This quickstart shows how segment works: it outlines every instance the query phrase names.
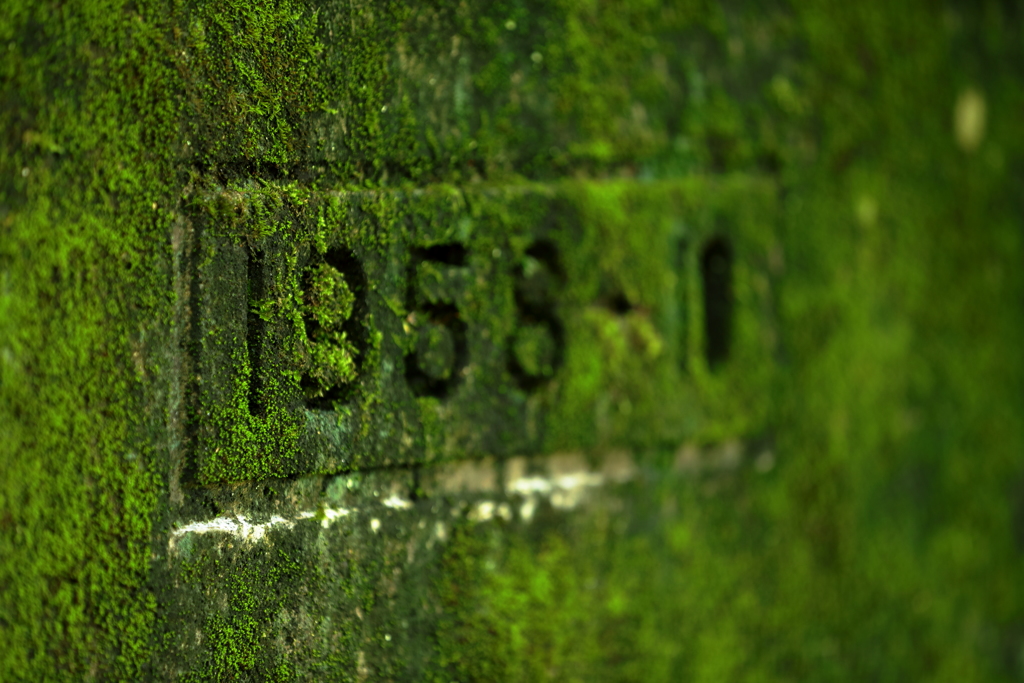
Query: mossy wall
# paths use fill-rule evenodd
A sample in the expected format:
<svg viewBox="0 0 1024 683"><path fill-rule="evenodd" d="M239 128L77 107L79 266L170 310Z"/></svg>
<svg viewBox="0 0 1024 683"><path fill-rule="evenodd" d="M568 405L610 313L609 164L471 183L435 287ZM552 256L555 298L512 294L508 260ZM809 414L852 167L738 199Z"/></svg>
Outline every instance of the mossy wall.
<svg viewBox="0 0 1024 683"><path fill-rule="evenodd" d="M1012 2L432 2L11 2L0 15L0 680L1024 680L1024 317L1024 5Z"/></svg>

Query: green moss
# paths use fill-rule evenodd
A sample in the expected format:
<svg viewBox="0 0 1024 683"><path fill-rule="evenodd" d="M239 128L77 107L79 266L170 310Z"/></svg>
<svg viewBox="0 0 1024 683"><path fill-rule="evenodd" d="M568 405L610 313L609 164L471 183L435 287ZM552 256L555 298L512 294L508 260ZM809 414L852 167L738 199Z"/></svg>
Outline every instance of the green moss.
<svg viewBox="0 0 1024 683"><path fill-rule="evenodd" d="M165 459L162 413L154 399L164 390L170 360L152 339L169 319L170 293L166 286L170 255L167 239L177 198L170 145L176 129L172 68L159 56L169 45L161 30L145 17L147 7L105 3L69 6L8 3L0 14L4 47L0 205L0 344L3 359L0 374L0 584L0 676L6 680L139 678L148 660L156 612L155 600L148 588L151 528Z"/></svg>
<svg viewBox="0 0 1024 683"><path fill-rule="evenodd" d="M225 575L228 579L229 600L224 609L212 612L202 626L202 636L208 640L203 661L193 663L183 679L197 681L234 679L243 676L259 675L263 680L286 681L295 679L293 667L267 646L277 635L286 614L285 605L291 603L290 596L297 588L296 579L302 578L309 583L309 569L290 558L287 552L278 548L267 552L252 552L243 558L244 566L206 566L194 568L192 575L198 584L217 575Z"/></svg>
<svg viewBox="0 0 1024 683"><path fill-rule="evenodd" d="M1019 68L998 68L992 58L1021 32L1019 18L989 5L975 14L911 4L895 11L872 4L843 8L805 3L791 15L725 15L720 47L734 64L766 49L777 56L776 73L763 81L764 100L751 102L749 84L726 71L691 77L685 130L696 137L658 168L780 166L783 214L776 240L760 242L777 299L779 343L772 355L781 372L764 385L764 362L747 366L754 376L732 387L701 366L698 305L675 323L690 341L687 367L702 406L746 405L767 427L775 468L761 480L753 472L670 487L653 501L649 527L636 519L640 495L623 495L635 507L616 513L633 531L609 531L599 513L544 533L469 529L450 549L439 589L448 609L438 634L438 679L720 680L865 679L1015 680L1021 676L1017 525L1020 436L1019 300L1022 284L1013 266L1020 252L1020 131L1011 132L1012 107L1020 105ZM623 354L610 312L592 311L592 341L567 360L584 396L614 371L607 359L636 362L643 354ZM993 107L993 137L974 155L957 148L950 119L958 93L970 83L983 88ZM618 203L593 199L599 221L618 228L624 240L646 228L624 227ZM743 420L711 421L709 440L741 432ZM760 215L745 196L725 192L723 205ZM769 400L742 397L751 386L772 386ZM803 58L787 64L781 44L801 46ZM653 451L651 461L668 462L672 453ZM586 413L584 404L566 408L566 416Z"/></svg>
<svg viewBox="0 0 1024 683"><path fill-rule="evenodd" d="M473 677L759 678L1012 680L1020 677L1019 502L1021 427L1021 174L1021 18L1010 2L969 7L889 3L522 2L403 4L221 2L6 3L0 19L0 454L0 679L137 679L144 676L160 629L156 599L165 523L182 469L204 484L488 453L629 446L664 465L681 439L711 442L755 435L779 465L768 477L681 504L684 517L610 536L595 517L578 536L558 528L529 543L519 531L466 533L452 546L440 590L446 605L436 663L446 675ZM490 276L461 300L467 318L489 328L492 392L459 415L434 396L410 398L390 357L413 350L404 285L410 247L470 243L469 266ZM200 338L179 309L194 302L183 279L221 247L279 253L282 277L247 309L281 341L281 361L254 368L247 340L225 325ZM529 394L512 374L503 344L522 323L514 289L539 233L560 247L567 345L562 368ZM338 245L360 251L375 297L360 355L335 336L328 351L308 349L299 250L322 253ZM212 647L196 675L229 677L259 666L283 679L292 665L256 654L277 606L270 595L306 573L281 558L269 577L239 571L227 615L203 625ZM698 263L701 245L713 235L728 235L736 247L736 335L730 362L715 368L707 359ZM359 384L359 403L344 405L338 430L356 436L349 452L316 455L291 407L313 355L321 380ZM956 98L969 87L983 94L989 114L986 134L975 151L959 148L950 118ZM187 358L196 342L224 352L222 398L202 399ZM211 426L210 448L192 459L189 429ZM548 379L546 372L521 350L525 374ZM185 247L204 228L218 248ZM337 626L347 652L357 647L347 623Z"/></svg>
<svg viewBox="0 0 1024 683"><path fill-rule="evenodd" d="M316 62L324 49L317 36L318 14L303 3L286 1L257 5L245 2L204 2L189 11L179 5L165 19L181 22L173 28L180 52L177 63L187 99L186 119L190 129L184 142L197 164L251 163L258 165L279 165L293 163L302 158L305 145L304 124L310 113L326 107L325 94L317 77Z"/></svg>

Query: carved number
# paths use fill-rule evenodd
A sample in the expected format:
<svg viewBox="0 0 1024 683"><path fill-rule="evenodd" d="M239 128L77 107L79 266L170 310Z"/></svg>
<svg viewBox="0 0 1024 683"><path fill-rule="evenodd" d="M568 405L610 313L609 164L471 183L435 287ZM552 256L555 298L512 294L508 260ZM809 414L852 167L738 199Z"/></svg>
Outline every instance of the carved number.
<svg viewBox="0 0 1024 683"><path fill-rule="evenodd" d="M412 312L405 322L416 335L415 347L406 357L406 377L408 384L416 396L446 397L459 382L467 360L466 326L457 308L458 293L464 288L468 275L465 246L452 243L414 250L407 295L407 306Z"/></svg>
<svg viewBox="0 0 1024 683"><path fill-rule="evenodd" d="M262 359L266 326L258 311L259 306L265 295L264 268L264 253L260 250L250 248L248 252L247 273L247 299L248 307L246 321L246 345L249 368L248 397L249 413L254 416L262 416L266 410L263 395Z"/></svg>
<svg viewBox="0 0 1024 683"><path fill-rule="evenodd" d="M368 335L363 321L366 314L366 276L360 263L351 251L341 248L332 248L322 255L314 253L303 272L302 285L304 296L303 318L307 343L304 350L305 370L301 382L307 405L313 409L331 410L338 401L346 401L351 397L368 343Z"/></svg>
<svg viewBox="0 0 1024 683"><path fill-rule="evenodd" d="M553 243L542 239L530 246L520 267L515 290L515 300L519 315L517 328L510 340L509 369L519 385L526 391L534 391L552 378L562 363L564 352L564 330L555 312L556 294L564 282L564 276L559 265L557 251Z"/></svg>
<svg viewBox="0 0 1024 683"><path fill-rule="evenodd" d="M708 242L701 251L700 262L703 296L705 343L705 355L708 366L714 370L723 365L729 358L732 336L733 314L733 275L732 271L733 257L731 245L724 237L716 237Z"/></svg>

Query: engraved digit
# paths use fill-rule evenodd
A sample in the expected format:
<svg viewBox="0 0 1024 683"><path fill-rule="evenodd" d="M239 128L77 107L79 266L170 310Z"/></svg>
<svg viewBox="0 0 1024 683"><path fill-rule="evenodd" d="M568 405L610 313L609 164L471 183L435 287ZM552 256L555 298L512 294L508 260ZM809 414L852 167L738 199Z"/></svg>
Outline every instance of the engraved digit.
<svg viewBox="0 0 1024 683"><path fill-rule="evenodd" d="M702 250L700 262L703 291L705 357L710 368L718 367L728 360L731 344L733 311L732 248L724 237L716 237L707 243Z"/></svg>
<svg viewBox="0 0 1024 683"><path fill-rule="evenodd" d="M519 324L510 341L509 369L522 389L533 392L552 378L562 363L564 352L564 331L555 311L556 295L564 280L554 244L545 239L530 245L520 266L515 291L515 299L519 314Z"/></svg>
<svg viewBox="0 0 1024 683"><path fill-rule="evenodd" d="M350 398L360 371L368 340L364 319L366 314L366 277L360 263L352 252L342 248L332 248L322 255L314 255L303 274L302 285L305 302L303 317L307 342L305 371L300 382L309 408L324 410L333 409L336 403Z"/></svg>
<svg viewBox="0 0 1024 683"><path fill-rule="evenodd" d="M465 274L466 250L464 246L453 243L415 250L409 274L409 288L407 294L407 305L413 312L407 321L416 332L415 348L406 358L406 377L408 384L416 396L446 397L459 382L467 360L466 323L462 320L456 304L456 293L462 287Z"/></svg>
<svg viewBox="0 0 1024 683"><path fill-rule="evenodd" d="M675 300L677 305L674 322L676 345L680 370L686 371L688 364L688 337L690 325L688 319L689 303L687 297L688 288L687 283L689 244L685 238L681 238L675 243L674 256L674 268L677 276L675 286Z"/></svg>
<svg viewBox="0 0 1024 683"><path fill-rule="evenodd" d="M263 268L264 255L262 251L250 247L248 251L247 268L247 299L248 307L246 321L246 346L249 369L248 384L248 404L250 415L261 416L265 413L265 406L262 397L263 379L261 375L263 350L265 331L265 324L259 313L259 306L264 296L265 287Z"/></svg>

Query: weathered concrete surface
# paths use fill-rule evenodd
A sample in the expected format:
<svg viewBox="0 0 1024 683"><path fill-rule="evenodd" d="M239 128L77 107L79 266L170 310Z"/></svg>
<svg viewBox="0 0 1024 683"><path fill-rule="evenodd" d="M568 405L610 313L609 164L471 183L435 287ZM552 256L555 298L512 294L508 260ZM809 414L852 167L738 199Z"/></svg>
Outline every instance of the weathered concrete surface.
<svg viewBox="0 0 1024 683"><path fill-rule="evenodd" d="M282 484L272 495L248 485L208 494L203 501L221 511L217 517L201 519L174 528L157 554L169 634L159 670L168 677L215 677L259 670L268 676L335 679L393 677L416 680L439 676L506 677L518 671L591 679L623 655L642 671L647 648L678 639L664 613L647 615L651 627L670 629L612 653L584 623L607 609L606 602L631 589L617 564L650 570L669 559L645 547L642 557L616 555L639 535L649 542L677 526L688 504L701 505L717 486L733 486L745 478L765 476L774 468L772 451L734 442L712 450L684 445L671 463L640 463L623 451L588 457L576 452L545 457L473 460L454 464L305 478ZM521 602L527 610L541 610L522 624L502 621L527 615L489 613L490 586L461 582L467 561L490 572L527 569L510 565L554 542L561 544L566 566L539 568L509 579L527 582L496 598ZM573 632L561 634L570 652L545 652L545 643L530 643L539 659L502 659L502 652L522 643L502 642L516 631L549 620L573 625ZM500 631L484 635L484 651L470 648L457 633L467 607ZM224 659L224 649L248 653L244 661ZM650 588L655 594L670 589L682 577ZM571 567L585 571L583 576L557 576ZM543 611L569 608L581 612L545 615ZM572 655L573 650L590 651L590 658Z"/></svg>
<svg viewBox="0 0 1024 683"><path fill-rule="evenodd" d="M181 383L191 402L172 460L159 559L167 647L156 669L166 676L222 677L251 671L300 676L446 675L436 656L461 657L458 643L434 643L448 617L444 585L465 535L528 536L535 522L541 536L566 523L613 537L636 523L624 513L615 531L591 526L636 496L656 495L682 470L694 472L704 465L738 468L743 448L738 441L704 464L692 446L673 459L642 457L637 447L657 450L734 435L753 435L771 459L766 418L777 350L770 255L777 250L775 186L763 177L736 176L652 182L599 181L397 191L321 192L272 182L202 195L190 205L178 244ZM713 368L704 294L727 297L727 324ZM710 280L704 265L710 244L724 247L720 284ZM316 279L329 272L345 283L320 294ZM260 203L284 195L263 228ZM321 343L341 353L341 361L317 360ZM645 510L642 522L658 529L658 514ZM339 301L337 323L321 312ZM352 372L317 371L333 361ZM341 332L320 342L326 324ZM635 482L646 460L645 486ZM611 491L631 481L630 494ZM525 455L563 453L531 461Z"/></svg>
<svg viewBox="0 0 1024 683"><path fill-rule="evenodd" d="M4 4L0 16L0 680L1021 680L1024 674L1022 527L1024 220L1024 11L1019 4L658 2L143 2L84 1Z"/></svg>

